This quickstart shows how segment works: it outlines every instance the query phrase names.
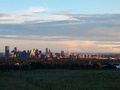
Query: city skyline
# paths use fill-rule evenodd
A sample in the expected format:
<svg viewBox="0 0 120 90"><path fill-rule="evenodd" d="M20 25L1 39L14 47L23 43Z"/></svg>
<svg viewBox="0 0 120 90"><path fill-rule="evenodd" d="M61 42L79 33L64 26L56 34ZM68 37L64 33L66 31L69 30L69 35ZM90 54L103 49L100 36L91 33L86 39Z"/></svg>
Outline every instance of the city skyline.
<svg viewBox="0 0 120 90"><path fill-rule="evenodd" d="M40 49L36 48L28 50L20 50L16 47L15 46L12 50L10 47L11 46L5 46L5 52L0 52L0 57L5 57L10 58L8 57L13 58L36 58L41 59L52 60L56 59L58 60L67 58L65 59L91 59L95 60L93 59L102 60L119 60L120 58L120 53L88 53L74 52L66 51L62 50L58 52L54 52L50 49L49 48L45 48L45 50L43 51Z"/></svg>
<svg viewBox="0 0 120 90"><path fill-rule="evenodd" d="M120 1L116 0L95 0L89 1L91 0L64 0L66 1L58 0L22 0L18 1L14 0L11 1L7 0L0 0L0 7L1 5L0 12L0 52L4 52L4 46L9 46L12 48L17 47L21 50L28 50L32 49L37 48L41 49L43 51L46 47L51 49L52 51L57 52L62 50L67 51L76 52L80 52L103 53L101 52L110 53L119 53L120 51L120 12L119 14L120 7L119 5Z"/></svg>

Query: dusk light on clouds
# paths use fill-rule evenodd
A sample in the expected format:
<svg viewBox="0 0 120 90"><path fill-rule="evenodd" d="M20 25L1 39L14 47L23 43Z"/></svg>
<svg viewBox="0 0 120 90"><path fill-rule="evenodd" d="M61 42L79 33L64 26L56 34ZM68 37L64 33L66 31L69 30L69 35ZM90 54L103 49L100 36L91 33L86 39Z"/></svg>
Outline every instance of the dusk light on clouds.
<svg viewBox="0 0 120 90"><path fill-rule="evenodd" d="M0 52L4 52L4 46L8 45L12 50L15 46L19 48L17 49L23 50L28 49L28 50L36 48L40 49L44 51L46 47L47 48L50 48L52 51L57 52L63 50L73 52L85 52L100 53L104 52L119 53L120 51L120 1L118 0L0 0Z"/></svg>

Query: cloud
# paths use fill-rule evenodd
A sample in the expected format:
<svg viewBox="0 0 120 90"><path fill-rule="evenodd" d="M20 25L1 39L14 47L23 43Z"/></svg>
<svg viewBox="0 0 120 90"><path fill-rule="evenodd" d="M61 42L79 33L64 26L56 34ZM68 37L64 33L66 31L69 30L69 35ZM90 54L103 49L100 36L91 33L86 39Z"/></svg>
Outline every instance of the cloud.
<svg viewBox="0 0 120 90"><path fill-rule="evenodd" d="M34 8L31 8L27 10L23 11L20 13L18 13L18 15L23 16L31 16L33 14L42 13L48 11L44 8L32 7Z"/></svg>
<svg viewBox="0 0 120 90"><path fill-rule="evenodd" d="M50 22L55 21L70 20L76 20L76 19L70 16L66 15L57 15L48 13L47 9L45 8L33 7L35 8L30 8L30 9L19 12L13 13L0 13L0 24L15 24L30 23L39 23Z"/></svg>
<svg viewBox="0 0 120 90"><path fill-rule="evenodd" d="M58 25L62 26L63 24L63 26L68 25L80 25L82 27L92 28L99 27L106 27L104 28L111 27L120 27L120 14L73 14L73 13L69 11L70 12L65 11L67 12L63 12L53 13L48 11L48 9L44 8L36 7L32 7L34 8L31 8L27 10L22 11L14 13L0 13L0 24L21 24L25 23L23 24L30 23L43 23L61 21L66 21L62 23L57 24L59 23L54 24L57 25L58 27Z"/></svg>
<svg viewBox="0 0 120 90"><path fill-rule="evenodd" d="M39 48L38 49L43 51L44 53L45 49L45 48L49 48L50 49L54 52L60 52L61 50L73 52L81 52L81 53L85 52L88 53L86 52L90 53L88 52L95 53L104 53L102 52L106 53L115 52L115 53L120 52L120 48L114 48L119 45L112 44L111 46L111 44L105 45L107 44L102 44L105 42L100 43L102 42L90 41L80 41L76 40L66 41L68 40L64 41L51 41L53 42L49 41L39 40L40 41L36 40L20 40L4 39L0 39L0 42L2 42L1 45L0 50L4 51L4 47L7 45L10 46L10 49L11 51L14 47L18 47L19 50L30 50L35 48Z"/></svg>
<svg viewBox="0 0 120 90"><path fill-rule="evenodd" d="M8 17L12 15L5 13L0 13L0 17Z"/></svg>
<svg viewBox="0 0 120 90"><path fill-rule="evenodd" d="M15 38L19 36L16 35L0 35L0 38Z"/></svg>
<svg viewBox="0 0 120 90"><path fill-rule="evenodd" d="M84 27L80 24L75 25L77 24L72 25L74 24L67 25L61 26L57 25L63 23L64 25L64 20L63 22L59 21L61 22L55 21L57 22L40 23L32 24L28 24L12 25L8 25L10 24L4 25L0 25L0 31L1 31L0 35L16 35L20 36L17 38L28 39L33 39L42 40L40 39L46 40L44 39L53 41L57 39L60 40L83 40L88 41L86 40L90 41L88 40L95 41L109 41L114 42L112 41L119 42L120 40L120 32L119 30L120 28L118 27L113 28L97 27L88 28L87 26ZM59 38L52 38L54 37L58 36L57 37ZM61 36L64 37L66 38L61 38ZM3 37L6 38L8 37ZM1 38L3 38L2 36ZM21 36L23 37L20 37ZM31 38L32 37L34 38Z"/></svg>
<svg viewBox="0 0 120 90"><path fill-rule="evenodd" d="M33 21L37 19L39 19L34 16L36 14L42 13L48 11L44 8L33 7L35 8L30 8L30 9L19 12L9 13L0 13L0 24L19 24L24 23L29 21Z"/></svg>
<svg viewBox="0 0 120 90"><path fill-rule="evenodd" d="M18 40L25 40L25 41L30 43L32 47L32 45L30 42L30 40L35 43L37 44L37 41L41 44L40 42L44 43L43 47L49 45L53 49L55 48L53 47L54 45L57 50L60 47L66 50L66 49L74 51L81 51L88 52L86 51L100 52L118 52L120 51L118 47L119 47L120 39L120 14L74 14L67 12L61 12L60 14L56 13L48 13L50 12L46 10L48 9L35 8L37 9L34 8L30 9L15 13L1 13L0 16L0 37L1 39Z"/></svg>
<svg viewBox="0 0 120 90"><path fill-rule="evenodd" d="M66 36L44 36L30 35L0 35L0 38L5 39L19 40L35 40L48 41L59 41L57 40L61 41L64 41L69 40L67 41L71 40L72 37Z"/></svg>

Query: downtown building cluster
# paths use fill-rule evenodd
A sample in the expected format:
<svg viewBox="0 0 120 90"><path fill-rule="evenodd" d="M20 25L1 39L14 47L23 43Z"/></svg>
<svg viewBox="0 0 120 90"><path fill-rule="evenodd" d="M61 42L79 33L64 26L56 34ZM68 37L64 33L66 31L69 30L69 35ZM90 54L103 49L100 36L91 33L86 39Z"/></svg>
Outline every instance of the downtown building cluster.
<svg viewBox="0 0 120 90"><path fill-rule="evenodd" d="M120 54L99 54L93 53L95 54L91 53L70 53L69 51L65 52L66 51L62 50L59 52L53 52L49 49L47 47L43 53L42 51L38 49L26 50L21 51L16 48L18 47L13 47L15 48L11 51L10 52L10 48L9 46L5 46L5 53L0 53L0 57L13 57L28 58L28 57L35 58L47 58L49 60L53 60L53 58L59 59L64 58L80 59L100 59L105 60L109 59L110 60L115 60L120 59Z"/></svg>
<svg viewBox="0 0 120 90"><path fill-rule="evenodd" d="M9 46L5 46L5 53L1 53L0 55L1 63L4 63L0 65L3 66L1 65L5 65L8 71L10 66L15 71L17 67L17 70L23 70L28 69L26 70L35 69L48 69L53 68L64 69L62 68L71 69L69 68L76 69L80 69L82 66L82 70L84 68L88 68L88 69L93 67L94 69L94 65L102 65L102 67L104 67L108 68L109 66L113 68L117 67L118 69L120 66L120 54L100 54L82 53L70 53L69 51L65 52L66 51L62 50L59 52L53 52L49 49L47 47L43 53L40 49L25 50L21 51L16 48L18 47L14 47L13 51L12 49L11 51ZM3 62L5 61L6 63ZM6 66L7 64L8 66Z"/></svg>
<svg viewBox="0 0 120 90"><path fill-rule="evenodd" d="M70 53L69 51L65 52L64 51L64 50L59 51L61 52L56 53L51 51L50 49L46 48L44 53L40 50L36 49L30 50L26 50L20 51L16 48L18 47L13 47L15 48L11 51L10 52L10 47L9 46L5 46L5 53L1 55L0 56L7 57L16 57L25 58L29 57L38 58L47 58L48 60L52 60L54 58L58 59L65 58L80 59L108 59L106 58L102 55L98 54L84 54Z"/></svg>

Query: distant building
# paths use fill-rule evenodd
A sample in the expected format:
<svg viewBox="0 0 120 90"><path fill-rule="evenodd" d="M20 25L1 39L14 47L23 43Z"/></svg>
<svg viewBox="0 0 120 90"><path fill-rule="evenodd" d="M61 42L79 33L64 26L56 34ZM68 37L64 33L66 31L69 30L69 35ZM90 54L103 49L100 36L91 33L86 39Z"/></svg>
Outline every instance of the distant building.
<svg viewBox="0 0 120 90"><path fill-rule="evenodd" d="M37 49L35 49L35 57L38 57L39 55L39 50Z"/></svg>
<svg viewBox="0 0 120 90"><path fill-rule="evenodd" d="M61 55L63 58L65 54L63 50L61 50Z"/></svg>
<svg viewBox="0 0 120 90"><path fill-rule="evenodd" d="M46 56L49 52L48 48L47 47L46 50Z"/></svg>
<svg viewBox="0 0 120 90"><path fill-rule="evenodd" d="M14 57L15 57L19 56L16 54L18 54L17 47L14 47L14 49L15 50L11 51L14 55Z"/></svg>
<svg viewBox="0 0 120 90"><path fill-rule="evenodd" d="M10 49L9 51L9 46L5 46L5 57L9 57Z"/></svg>
<svg viewBox="0 0 120 90"><path fill-rule="evenodd" d="M24 50L21 52L22 54L21 58L22 57L27 57L28 55L26 50Z"/></svg>
<svg viewBox="0 0 120 90"><path fill-rule="evenodd" d="M30 57L35 57L35 49L31 50L30 51Z"/></svg>
<svg viewBox="0 0 120 90"><path fill-rule="evenodd" d="M9 57L15 57L17 56L13 53L15 52L10 52L9 55Z"/></svg>
<svg viewBox="0 0 120 90"><path fill-rule="evenodd" d="M5 55L2 53L0 53L0 57L3 57Z"/></svg>
<svg viewBox="0 0 120 90"><path fill-rule="evenodd" d="M14 51L17 52L17 47L14 47Z"/></svg>

